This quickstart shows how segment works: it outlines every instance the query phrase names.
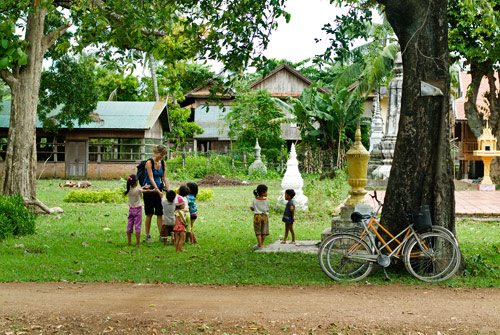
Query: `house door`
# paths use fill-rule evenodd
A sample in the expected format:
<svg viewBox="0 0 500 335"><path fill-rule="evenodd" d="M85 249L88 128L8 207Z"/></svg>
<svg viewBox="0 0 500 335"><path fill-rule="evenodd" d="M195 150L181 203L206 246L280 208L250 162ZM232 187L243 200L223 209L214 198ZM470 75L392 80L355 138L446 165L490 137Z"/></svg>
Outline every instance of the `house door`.
<svg viewBox="0 0 500 335"><path fill-rule="evenodd" d="M79 177L86 177L87 173L88 151L88 146L86 141L68 141L65 145L66 171L66 178Z"/></svg>

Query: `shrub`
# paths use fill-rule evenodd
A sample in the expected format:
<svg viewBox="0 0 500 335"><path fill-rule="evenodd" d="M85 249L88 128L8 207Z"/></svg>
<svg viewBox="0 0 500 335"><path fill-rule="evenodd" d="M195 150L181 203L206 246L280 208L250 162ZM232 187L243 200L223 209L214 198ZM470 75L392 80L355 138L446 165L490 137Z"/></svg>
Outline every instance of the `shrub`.
<svg viewBox="0 0 500 335"><path fill-rule="evenodd" d="M24 206L24 201L20 195L8 196L0 195L0 241L11 236L20 236L35 233L35 225L36 217L35 213Z"/></svg>
<svg viewBox="0 0 500 335"><path fill-rule="evenodd" d="M68 193L64 200L65 202L84 203L112 203L125 202L127 198L123 195L123 191L119 189L105 189L91 190L86 189L78 190L74 190Z"/></svg>
<svg viewBox="0 0 500 335"><path fill-rule="evenodd" d="M213 190L209 189L201 189L201 187L198 191L198 194L196 198L196 201L206 201L212 198L214 194ZM178 189L177 188L173 189L175 188L171 189L177 193Z"/></svg>
<svg viewBox="0 0 500 335"><path fill-rule="evenodd" d="M199 189L198 194L196 198L197 201L206 201L212 198L214 194L213 190L209 189Z"/></svg>

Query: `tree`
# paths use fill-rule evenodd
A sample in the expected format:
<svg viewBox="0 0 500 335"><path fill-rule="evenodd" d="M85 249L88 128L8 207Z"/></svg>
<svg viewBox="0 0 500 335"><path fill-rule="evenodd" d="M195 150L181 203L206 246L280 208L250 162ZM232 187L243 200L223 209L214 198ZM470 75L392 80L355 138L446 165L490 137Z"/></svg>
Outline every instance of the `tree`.
<svg viewBox="0 0 500 335"><path fill-rule="evenodd" d="M21 194L28 205L36 203L36 183L35 174L36 164L35 125L40 81L44 54L68 29L73 23L76 27L75 38L78 51L89 45L97 47L106 61L126 56L128 48L150 53L168 62L174 62L179 59L187 59L199 55L224 62L229 69L237 69L244 65L252 65L257 57L256 53L267 45L270 31L277 26L276 20L282 16L290 17L281 9L285 0L271 0L254 2L230 0L225 1L203 0L164 1L160 0L146 2L135 0L23 0L2 0L0 6L0 76L9 86L12 92L11 113L7 150L1 189L4 194ZM71 45L67 40L58 46L59 50L68 49ZM16 25L25 31L24 40L16 32Z"/></svg>
<svg viewBox="0 0 500 335"><path fill-rule="evenodd" d="M484 114L488 114L489 123L495 135L500 136L500 99L499 88L496 83L499 76L500 58L500 0L475 0L471 1L457 0L449 0L448 9L448 16L450 28L449 39L449 44L454 60L465 59L465 63L469 68L472 81L467 91L467 99L464 106L469 127L477 137L481 134ZM489 88L484 97L478 97L480 83L485 76L487 78ZM482 110L476 103L478 98L484 98L489 106L489 111Z"/></svg>
<svg viewBox="0 0 500 335"><path fill-rule="evenodd" d="M449 149L449 60L447 14L447 1L433 0L424 1L414 0L403 1L395 0L377 0L376 2L384 6L383 10L397 37L401 48L403 63L403 73L404 77L399 128L391 174L388 183L382 216L383 223L393 232L401 231L407 224L404 218L404 204L401 200L406 199L413 210L424 204L428 204L431 209L431 215L434 223L448 228L454 231L454 188L452 170L452 162ZM442 95L434 96L421 95L421 82L431 83L442 91ZM338 1L338 3L352 3L351 10L361 11L363 17L369 17L364 1ZM353 23L353 15L342 22ZM355 18L361 16L357 12Z"/></svg>
<svg viewBox="0 0 500 335"><path fill-rule="evenodd" d="M236 138L236 146L240 149L246 151L253 152L257 138L262 149L263 154L269 161L277 161L280 155L282 146L285 142L281 138L281 128L279 124L268 122L271 120L282 117L283 114L267 90L250 90L247 88L242 88L236 97L231 110L225 117L229 125L229 136Z"/></svg>

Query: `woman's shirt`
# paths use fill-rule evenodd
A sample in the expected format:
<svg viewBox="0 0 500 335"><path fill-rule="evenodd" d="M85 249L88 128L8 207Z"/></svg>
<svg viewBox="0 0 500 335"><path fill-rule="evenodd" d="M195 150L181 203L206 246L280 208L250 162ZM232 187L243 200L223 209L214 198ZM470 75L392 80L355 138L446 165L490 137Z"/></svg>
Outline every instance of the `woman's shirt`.
<svg viewBox="0 0 500 335"><path fill-rule="evenodd" d="M152 172L154 181L155 181L157 187L160 188L161 182L161 178L163 177L164 171L164 162L165 161L161 160L160 168L159 170L155 169L154 159L150 159ZM144 181L144 184L153 187L153 186L150 180L146 168L146 173Z"/></svg>

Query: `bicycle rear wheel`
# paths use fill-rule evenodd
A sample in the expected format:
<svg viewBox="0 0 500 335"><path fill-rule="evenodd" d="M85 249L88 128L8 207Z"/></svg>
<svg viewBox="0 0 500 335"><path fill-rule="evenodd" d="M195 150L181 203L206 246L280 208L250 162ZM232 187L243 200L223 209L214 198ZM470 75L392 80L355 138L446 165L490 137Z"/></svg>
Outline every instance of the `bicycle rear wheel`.
<svg viewBox="0 0 500 335"><path fill-rule="evenodd" d="M331 278L338 281L357 281L367 277L373 267L373 262L368 258L373 254L368 244L361 239L353 235L347 234L334 234L322 243L318 254L320 266L325 273Z"/></svg>
<svg viewBox="0 0 500 335"><path fill-rule="evenodd" d="M460 262L460 256L458 247L454 240L445 234L435 231L421 234L418 239L411 239L405 249L405 267L413 276L423 281L430 282L436 282L443 281L451 277L458 269Z"/></svg>

